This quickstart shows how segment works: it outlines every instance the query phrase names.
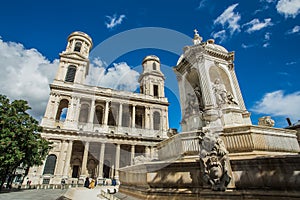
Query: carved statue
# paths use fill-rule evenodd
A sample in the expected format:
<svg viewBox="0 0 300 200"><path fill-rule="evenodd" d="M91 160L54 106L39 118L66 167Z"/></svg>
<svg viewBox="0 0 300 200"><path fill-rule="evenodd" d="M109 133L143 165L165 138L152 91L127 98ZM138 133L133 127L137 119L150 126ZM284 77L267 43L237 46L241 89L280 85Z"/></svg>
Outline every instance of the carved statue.
<svg viewBox="0 0 300 200"><path fill-rule="evenodd" d="M233 96L229 91L227 95L228 102L229 104L233 104L238 105L238 104L235 100Z"/></svg>
<svg viewBox="0 0 300 200"><path fill-rule="evenodd" d="M199 108L198 107L198 103L196 98L195 95L193 95L189 93L187 95L187 100L186 98L187 105L185 109L185 113L183 118L189 117L192 114L196 114Z"/></svg>
<svg viewBox="0 0 300 200"><path fill-rule="evenodd" d="M133 161L135 165L136 164L141 164L146 162L150 162L151 160L151 159L144 156L145 155L142 155L134 157Z"/></svg>
<svg viewBox="0 0 300 200"><path fill-rule="evenodd" d="M227 96L227 92L224 84L220 83L220 79L216 78L213 84L213 91L215 95L216 99L216 102L219 107L221 107L221 105L226 104L228 101Z"/></svg>
<svg viewBox="0 0 300 200"><path fill-rule="evenodd" d="M194 91L198 100L198 103L200 111L203 111L203 108L204 106L202 102L202 98L201 91L199 87L200 86L196 86L194 89Z"/></svg>
<svg viewBox="0 0 300 200"><path fill-rule="evenodd" d="M220 83L220 79L218 78L217 78L212 85L213 85L213 91L215 95L217 105L220 107L225 104L227 104L238 105L238 104L234 98L234 96L229 92L227 92L227 91L224 84Z"/></svg>
<svg viewBox="0 0 300 200"><path fill-rule="evenodd" d="M213 134L205 133L201 133L203 134L199 137L201 150L200 156L200 160L202 168L202 177L207 184L211 185L212 190L217 191L225 191L231 179L228 173L228 166L229 162L228 157L228 153L222 140L219 136L215 137Z"/></svg>
<svg viewBox="0 0 300 200"><path fill-rule="evenodd" d="M259 120L258 125L263 126L273 127L275 125L275 121L273 119L272 120L270 116L266 116L259 118Z"/></svg>

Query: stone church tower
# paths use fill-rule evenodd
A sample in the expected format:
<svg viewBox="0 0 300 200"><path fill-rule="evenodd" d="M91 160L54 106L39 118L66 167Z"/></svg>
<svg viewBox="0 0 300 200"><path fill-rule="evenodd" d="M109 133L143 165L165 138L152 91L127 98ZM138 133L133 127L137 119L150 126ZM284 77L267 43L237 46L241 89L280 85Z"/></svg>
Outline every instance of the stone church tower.
<svg viewBox="0 0 300 200"><path fill-rule="evenodd" d="M250 114L246 109L244 103L234 69L234 52L229 52L223 47L214 43L213 39L204 42L195 29L194 45L185 47L183 55L179 59L177 64L174 70L177 76L180 93L180 100L182 112L182 119L181 123L183 131L190 131L199 129L206 127L217 129L221 129L225 127L229 127L243 125L251 125Z"/></svg>
<svg viewBox="0 0 300 200"><path fill-rule="evenodd" d="M152 96L156 98L163 98L165 97L164 90L164 81L165 79L163 74L160 69L160 61L158 57L153 55L152 55L145 57L142 63L143 67L143 72L140 77L139 79L140 85L140 93Z"/></svg>

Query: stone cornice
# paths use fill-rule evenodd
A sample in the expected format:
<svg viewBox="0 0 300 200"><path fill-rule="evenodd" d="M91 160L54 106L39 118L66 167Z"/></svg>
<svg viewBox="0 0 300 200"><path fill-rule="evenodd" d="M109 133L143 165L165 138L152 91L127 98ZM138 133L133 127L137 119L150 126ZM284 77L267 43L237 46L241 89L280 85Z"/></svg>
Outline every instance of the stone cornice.
<svg viewBox="0 0 300 200"><path fill-rule="evenodd" d="M155 104L163 105L168 107L169 103L166 98L155 98L148 95L143 94L124 91L113 90L113 89L108 88L104 88L93 86L83 85L69 84L61 83L65 85L54 84L56 83L50 84L51 91L52 90L59 90L58 94L64 94L60 91L73 92L70 95L78 96L86 94L87 95L91 95L96 96L96 98L94 97L97 101L97 96L98 96L110 98L115 99L118 101L121 99L127 100L134 102L136 101L136 104L140 104L140 102Z"/></svg>
<svg viewBox="0 0 300 200"><path fill-rule="evenodd" d="M113 133L115 134L109 133L92 132L84 131L72 130L43 127L43 130L42 135L48 139L56 139L77 140L82 140L86 141L86 139L90 140L92 143L93 141L98 142L94 139L99 138L97 139L118 140L131 141L156 142L160 142L164 140L163 138L152 137L140 136L136 136L121 134Z"/></svg>
<svg viewBox="0 0 300 200"><path fill-rule="evenodd" d="M224 133L227 134L233 134L249 132L253 132L258 133L262 132L265 134L269 134L267 133L274 134L284 134L285 137L289 137L287 136L290 135L290 137L296 137L296 135L297 131L293 130L289 130L281 128L275 128L271 127L261 126L247 125L249 126L240 126L228 127L224 128Z"/></svg>

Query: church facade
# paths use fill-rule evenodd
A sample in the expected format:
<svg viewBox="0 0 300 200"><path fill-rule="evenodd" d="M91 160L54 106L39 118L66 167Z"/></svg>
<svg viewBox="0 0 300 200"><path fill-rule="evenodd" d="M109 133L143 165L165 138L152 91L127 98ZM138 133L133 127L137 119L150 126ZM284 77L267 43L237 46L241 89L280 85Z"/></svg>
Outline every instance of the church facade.
<svg viewBox="0 0 300 200"><path fill-rule="evenodd" d="M154 55L147 56L142 60L143 71L139 78L140 88L140 93L121 91L93 86L85 85L85 79L89 72L89 53L92 47L92 39L86 34L82 32L73 32L68 38L66 50L61 53L59 65L56 76L50 87L50 95L46 111L41 123L43 129L42 136L53 143L51 150L43 165L30 168L28 176L33 185L58 185L63 178L70 184L82 184L86 177L94 178L100 181L105 178L118 179L118 168L132 165L139 160L151 160L157 156L156 149L157 143L167 138L167 132L169 128L168 119L168 101L164 93L164 74L160 71L160 59Z"/></svg>

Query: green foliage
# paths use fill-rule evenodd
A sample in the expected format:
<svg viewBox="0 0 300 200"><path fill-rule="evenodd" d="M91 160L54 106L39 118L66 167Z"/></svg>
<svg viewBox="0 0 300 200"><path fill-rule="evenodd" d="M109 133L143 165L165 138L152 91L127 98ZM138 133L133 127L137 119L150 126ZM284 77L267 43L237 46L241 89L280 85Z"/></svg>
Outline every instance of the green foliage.
<svg viewBox="0 0 300 200"><path fill-rule="evenodd" d="M42 131L42 127L39 126L37 121L26 112L27 110L31 109L28 105L26 101L22 100L16 100L10 103L9 99L5 95L0 95L0 178L2 184L7 174L11 174L22 162L23 166L30 167L36 165L40 165L47 155L50 148L50 144L48 141L41 137L40 132Z"/></svg>

